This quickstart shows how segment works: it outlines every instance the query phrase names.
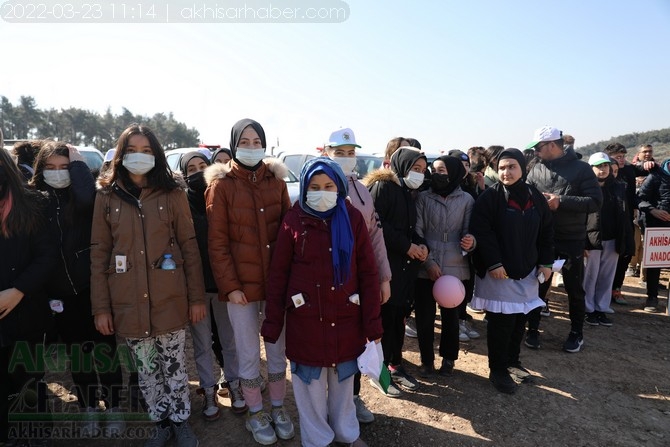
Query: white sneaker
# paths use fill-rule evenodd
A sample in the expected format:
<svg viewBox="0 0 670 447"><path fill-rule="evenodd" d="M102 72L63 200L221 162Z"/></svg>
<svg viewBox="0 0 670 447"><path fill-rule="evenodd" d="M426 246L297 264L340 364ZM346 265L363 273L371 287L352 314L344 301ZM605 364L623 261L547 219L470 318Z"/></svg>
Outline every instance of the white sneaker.
<svg viewBox="0 0 670 447"><path fill-rule="evenodd" d="M275 432L278 438L285 440L292 439L295 435L294 426L289 416L286 412L283 406L281 407L273 407L271 411L271 416L273 421Z"/></svg>
<svg viewBox="0 0 670 447"><path fill-rule="evenodd" d="M464 320L460 320L459 325L459 332L465 334L468 338L469 339L475 339L480 337L480 336L479 332L478 332L472 328L468 322ZM460 335L459 338L460 340Z"/></svg>
<svg viewBox="0 0 670 447"><path fill-rule="evenodd" d="M255 441L260 444L265 445L270 445L277 442L277 437L274 430L271 425L272 419L265 411L262 410L254 414L250 414L247 418L245 424L246 429L251 432Z"/></svg>

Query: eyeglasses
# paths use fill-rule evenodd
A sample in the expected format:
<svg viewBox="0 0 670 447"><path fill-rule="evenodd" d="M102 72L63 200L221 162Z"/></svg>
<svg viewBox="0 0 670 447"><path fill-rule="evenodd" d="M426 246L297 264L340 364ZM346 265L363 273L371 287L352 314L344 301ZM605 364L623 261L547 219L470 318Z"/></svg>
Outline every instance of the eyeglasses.
<svg viewBox="0 0 670 447"><path fill-rule="evenodd" d="M547 142L539 144L534 148L535 152L539 152L542 148L552 143L553 142Z"/></svg>

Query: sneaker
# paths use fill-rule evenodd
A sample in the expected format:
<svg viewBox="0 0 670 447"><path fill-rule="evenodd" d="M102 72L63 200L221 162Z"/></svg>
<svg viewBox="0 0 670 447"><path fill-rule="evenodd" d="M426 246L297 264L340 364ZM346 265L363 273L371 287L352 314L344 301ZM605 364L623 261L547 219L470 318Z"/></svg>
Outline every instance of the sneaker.
<svg viewBox="0 0 670 447"><path fill-rule="evenodd" d="M550 317L551 315L551 313L548 305L546 305L541 309L540 314L541 316L546 317Z"/></svg>
<svg viewBox="0 0 670 447"><path fill-rule="evenodd" d="M198 447L199 441L190 427L187 420L178 424L174 423L172 425L178 447Z"/></svg>
<svg viewBox="0 0 670 447"><path fill-rule="evenodd" d="M240 384L240 380L235 380L227 383L228 387L228 395L231 401L231 410L236 414L242 414L248 412L248 407L244 398L242 390Z"/></svg>
<svg viewBox="0 0 670 447"><path fill-rule="evenodd" d="M647 299L646 302L644 309L645 312L655 312L657 311L658 301L657 299Z"/></svg>
<svg viewBox="0 0 670 447"><path fill-rule="evenodd" d="M627 305L628 303L623 297L621 291L617 289L613 289L615 290L612 290L611 302L612 302L619 305Z"/></svg>
<svg viewBox="0 0 670 447"><path fill-rule="evenodd" d="M200 388L195 392L199 395L203 396L203 406L202 413L205 420L209 421L213 421L217 420L220 416L220 410L217 403L216 396L217 396L216 391L214 387L210 387L206 388Z"/></svg>
<svg viewBox="0 0 670 447"><path fill-rule="evenodd" d="M586 323L592 326L597 326L601 323L599 323L598 315L595 311L591 313L587 313L586 317L585 318L585 323Z"/></svg>
<svg viewBox="0 0 670 447"><path fill-rule="evenodd" d="M480 337L480 333L475 330L474 330L468 322L464 320L460 320L459 325L459 331L465 333L469 338L470 339L475 339Z"/></svg>
<svg viewBox="0 0 670 447"><path fill-rule="evenodd" d="M164 447L172 436L172 428L170 424L165 427L161 427L160 425L156 424L154 428L150 439L145 442L144 447Z"/></svg>
<svg viewBox="0 0 670 447"><path fill-rule="evenodd" d="M391 398L399 398L402 394L401 390L392 382L389 384L388 388L385 392L376 381L370 380L370 384L384 395Z"/></svg>
<svg viewBox="0 0 670 447"><path fill-rule="evenodd" d="M628 277L633 277L638 275L635 275L635 269L629 266L625 273L625 276Z"/></svg>
<svg viewBox="0 0 670 447"><path fill-rule="evenodd" d="M356 416L358 421L365 424L372 423L375 419L374 415L365 405L365 404L359 396L355 395L354 398L354 402L356 410Z"/></svg>
<svg viewBox="0 0 670 447"><path fill-rule="evenodd" d="M530 330L530 328L527 332L526 337L524 341L524 343L528 348L535 349L539 349L540 347L539 332L538 330Z"/></svg>
<svg viewBox="0 0 670 447"><path fill-rule="evenodd" d="M454 367L454 361L452 360L443 358L442 361L441 366L438 371L439 375L444 376L448 376L452 374Z"/></svg>
<svg viewBox="0 0 670 447"><path fill-rule="evenodd" d="M418 382L411 375L407 374L402 366L399 365L395 367L389 367L389 370L392 381L402 389L408 391L415 391L418 387Z"/></svg>
<svg viewBox="0 0 670 447"><path fill-rule="evenodd" d="M470 340L470 337L464 332L460 330L460 326L459 329L459 341L462 342L466 342Z"/></svg>
<svg viewBox="0 0 670 447"><path fill-rule="evenodd" d="M566 341L563 346L563 350L570 353L575 353L579 352L582 348L583 344L583 338L582 334L577 332L571 331Z"/></svg>
<svg viewBox="0 0 670 447"><path fill-rule="evenodd" d="M519 364L508 367L507 370L510 375L515 382L522 383L530 383L534 382L534 377L529 371Z"/></svg>
<svg viewBox="0 0 670 447"><path fill-rule="evenodd" d="M603 326L607 327L611 327L614 323L603 313L598 313L597 316L598 323Z"/></svg>
<svg viewBox="0 0 670 447"><path fill-rule="evenodd" d="M105 431L105 436L110 437L119 437L125 433L126 425L122 409L118 407L113 407L105 412L105 416L107 417Z"/></svg>
<svg viewBox="0 0 670 447"><path fill-rule="evenodd" d="M507 371L495 371L491 370L489 375L489 379L492 383L495 388L499 391L506 394L514 394L517 389L517 385L510 375Z"/></svg>
<svg viewBox="0 0 670 447"><path fill-rule="evenodd" d="M425 378L432 377L435 373L435 369L433 365L434 364L421 364L420 368L419 369L419 373L420 377Z"/></svg>
<svg viewBox="0 0 670 447"><path fill-rule="evenodd" d="M278 438L285 440L292 439L295 435L294 426L289 416L286 412L283 406L281 407L273 407L271 411L271 416L273 423L275 432Z"/></svg>
<svg viewBox="0 0 670 447"><path fill-rule="evenodd" d="M87 407L81 415L85 415L81 423L81 432L84 437L91 438L95 437L100 435L100 428L99 423L98 412L96 408L91 407Z"/></svg>
<svg viewBox="0 0 670 447"><path fill-rule="evenodd" d="M406 323L405 324L405 337L413 338L417 337L415 324L413 319L409 318L408 318Z"/></svg>
<svg viewBox="0 0 670 447"><path fill-rule="evenodd" d="M245 423L245 426L248 431L252 433L254 440L261 445L270 445L277 442L277 437L275 431L271 425L272 417L262 410L253 414L249 413Z"/></svg>

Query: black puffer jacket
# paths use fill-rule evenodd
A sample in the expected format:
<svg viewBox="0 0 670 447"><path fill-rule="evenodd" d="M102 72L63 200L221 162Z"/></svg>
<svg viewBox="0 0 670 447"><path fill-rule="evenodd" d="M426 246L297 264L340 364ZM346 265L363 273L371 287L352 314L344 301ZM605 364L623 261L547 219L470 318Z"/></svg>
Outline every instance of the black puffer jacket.
<svg viewBox="0 0 670 447"><path fill-rule="evenodd" d="M634 251L634 246L632 222L630 218L629 205L627 195L627 185L611 176L606 179L605 185L602 187L603 195L603 205L601 209L588 215L586 247L587 250L602 250L602 225L603 219L610 219L609 225L613 226L615 239L615 248L617 253L625 255L632 255ZM607 215L602 215L605 210L613 210L613 214Z"/></svg>
<svg viewBox="0 0 670 447"><path fill-rule="evenodd" d="M425 240L416 234L417 212L415 202L410 189L402 185L397 175L389 169L379 169L369 174L363 181L370 191L374 204L382 225L389 264L392 274L390 304L398 306L407 306L413 303L413 286L422 262L410 258L407 253L412 243L419 244L425 244Z"/></svg>
<svg viewBox="0 0 670 447"><path fill-rule="evenodd" d="M6 316L0 320L0 347L5 347L16 341L34 339L44 332L50 323L51 313L48 302L48 296L44 287L57 260L57 250L55 242L46 228L42 228L32 234L16 234L8 238L0 237L0 290L15 288L23 292L24 296L16 307Z"/></svg>
<svg viewBox="0 0 670 447"><path fill-rule="evenodd" d="M47 289L51 297L59 297L76 295L83 290L90 288L90 248L92 216L96 191L94 178L86 164L82 161L72 161L69 168L71 184L68 188L55 189L45 184L40 186L48 196L48 204L47 215L49 230L59 247L59 261L50 276ZM89 301L89 295L85 294L83 299Z"/></svg>
<svg viewBox="0 0 670 447"><path fill-rule="evenodd" d="M597 211L602 205L602 192L596 177L588 163L578 160L573 149L568 148L562 157L549 161L542 161L534 165L527 178L527 183L536 187L541 193L552 193L560 196L560 203L558 208L554 213L554 238L557 251L561 252L577 245L569 242L583 242L586 238L586 225L587 215ZM581 251L573 249L571 255L579 255Z"/></svg>
<svg viewBox="0 0 670 447"><path fill-rule="evenodd" d="M670 212L670 177L663 168L655 167L651 171L649 176L645 179L638 192L639 205L638 205L640 212L644 213L644 221L645 227L670 227L670 222L660 221L650 214L654 208ZM666 160L662 166L669 165L670 160Z"/></svg>

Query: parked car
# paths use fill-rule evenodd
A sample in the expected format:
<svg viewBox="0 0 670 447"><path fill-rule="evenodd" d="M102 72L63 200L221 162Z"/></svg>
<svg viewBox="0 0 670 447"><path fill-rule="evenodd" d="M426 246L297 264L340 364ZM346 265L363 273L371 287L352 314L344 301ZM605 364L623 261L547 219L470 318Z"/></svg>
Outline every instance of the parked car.
<svg viewBox="0 0 670 447"><path fill-rule="evenodd" d="M100 168L101 168L104 161L104 157L103 153L99 150L93 147L75 146L83 157L86 164L88 165L89 169L95 173L99 172Z"/></svg>
<svg viewBox="0 0 670 447"><path fill-rule="evenodd" d="M285 152L280 152L277 157L298 177L303 165L309 160L320 156L320 154ZM370 172L381 167L383 162L383 158L372 154L358 153L357 156L357 165L355 169L358 178L360 179L364 177Z"/></svg>

